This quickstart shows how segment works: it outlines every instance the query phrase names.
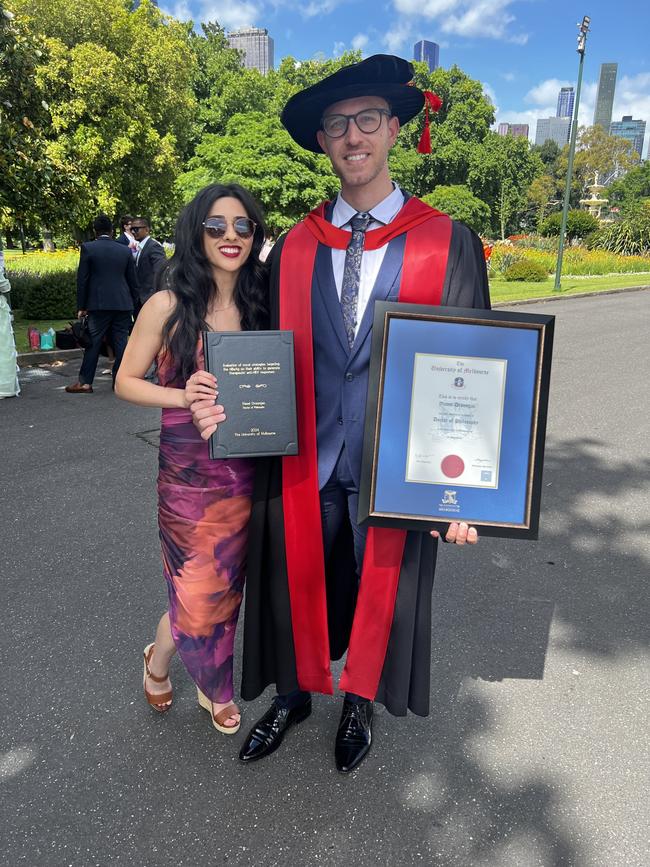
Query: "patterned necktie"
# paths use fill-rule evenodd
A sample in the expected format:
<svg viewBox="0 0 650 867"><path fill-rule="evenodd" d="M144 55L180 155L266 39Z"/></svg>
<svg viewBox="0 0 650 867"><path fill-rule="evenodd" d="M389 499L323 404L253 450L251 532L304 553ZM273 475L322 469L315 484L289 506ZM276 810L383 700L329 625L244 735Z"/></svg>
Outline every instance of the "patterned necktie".
<svg viewBox="0 0 650 867"><path fill-rule="evenodd" d="M360 281L361 265L365 233L371 218L370 214L363 212L355 215L350 222L352 228L351 237L346 252L341 294L341 303L344 321L350 349L354 343L357 320L358 297Z"/></svg>

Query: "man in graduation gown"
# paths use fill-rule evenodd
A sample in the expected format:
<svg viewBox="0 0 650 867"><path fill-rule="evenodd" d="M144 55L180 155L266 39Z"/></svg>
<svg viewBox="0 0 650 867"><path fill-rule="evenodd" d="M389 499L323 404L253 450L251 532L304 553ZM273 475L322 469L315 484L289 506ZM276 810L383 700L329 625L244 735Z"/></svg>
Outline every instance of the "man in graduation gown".
<svg viewBox="0 0 650 867"><path fill-rule="evenodd" d="M410 84L413 65L395 56L377 55L339 71L288 100L281 120L295 141L312 152L326 152L342 185L335 202L323 204L277 242L270 255L272 327L294 331L300 455L259 462L250 527L245 619L242 696L251 701L273 682L279 692L267 713L252 728L239 755L245 763L276 751L288 729L311 714L311 692L334 693L330 662L348 652L339 688L346 693L335 746L336 767L344 773L355 768L368 752L372 738L373 700L383 703L391 714L429 713L431 598L438 534L359 527L357 513L374 301L383 300L482 308L490 307L482 243L472 231L400 190L391 180L386 159L401 126L421 111L426 95ZM222 406L195 406L195 422L207 438L223 415ZM452 523L444 541L461 544L477 542L476 529ZM436 109L436 96L427 93L428 105Z"/></svg>

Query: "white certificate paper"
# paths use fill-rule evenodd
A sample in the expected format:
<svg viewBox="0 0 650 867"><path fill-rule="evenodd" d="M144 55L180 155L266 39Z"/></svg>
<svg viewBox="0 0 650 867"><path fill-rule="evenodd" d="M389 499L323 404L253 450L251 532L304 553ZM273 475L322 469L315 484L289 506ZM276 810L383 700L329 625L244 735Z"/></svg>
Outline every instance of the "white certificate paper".
<svg viewBox="0 0 650 867"><path fill-rule="evenodd" d="M507 364L507 359L468 357L415 353L406 471L406 481L430 484L498 488L499 464Z"/></svg>

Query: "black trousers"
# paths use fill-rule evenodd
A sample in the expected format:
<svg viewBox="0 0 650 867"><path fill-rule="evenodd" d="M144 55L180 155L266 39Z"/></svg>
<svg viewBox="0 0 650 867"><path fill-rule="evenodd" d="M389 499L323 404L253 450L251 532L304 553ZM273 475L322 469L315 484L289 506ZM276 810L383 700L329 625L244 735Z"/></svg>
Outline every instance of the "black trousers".
<svg viewBox="0 0 650 867"><path fill-rule="evenodd" d="M117 374L126 346L132 319L132 311L116 310L98 310L89 312L88 321L92 343L90 347L85 350L79 374L79 383L92 385L96 370L103 336L107 335L115 353L115 359L113 367L113 384Z"/></svg>

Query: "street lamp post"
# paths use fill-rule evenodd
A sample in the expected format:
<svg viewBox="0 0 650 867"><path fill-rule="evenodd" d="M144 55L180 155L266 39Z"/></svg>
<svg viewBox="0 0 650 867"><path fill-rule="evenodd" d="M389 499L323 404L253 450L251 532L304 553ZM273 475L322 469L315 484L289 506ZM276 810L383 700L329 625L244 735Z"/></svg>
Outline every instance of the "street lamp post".
<svg viewBox="0 0 650 867"><path fill-rule="evenodd" d="M566 183L563 207L555 280L554 291L559 291L561 287L561 276L564 246L567 223L573 167L578 121L578 115L587 33L589 32L590 16L584 16L579 31L577 52L580 56L575 102L571 130Z"/></svg>

